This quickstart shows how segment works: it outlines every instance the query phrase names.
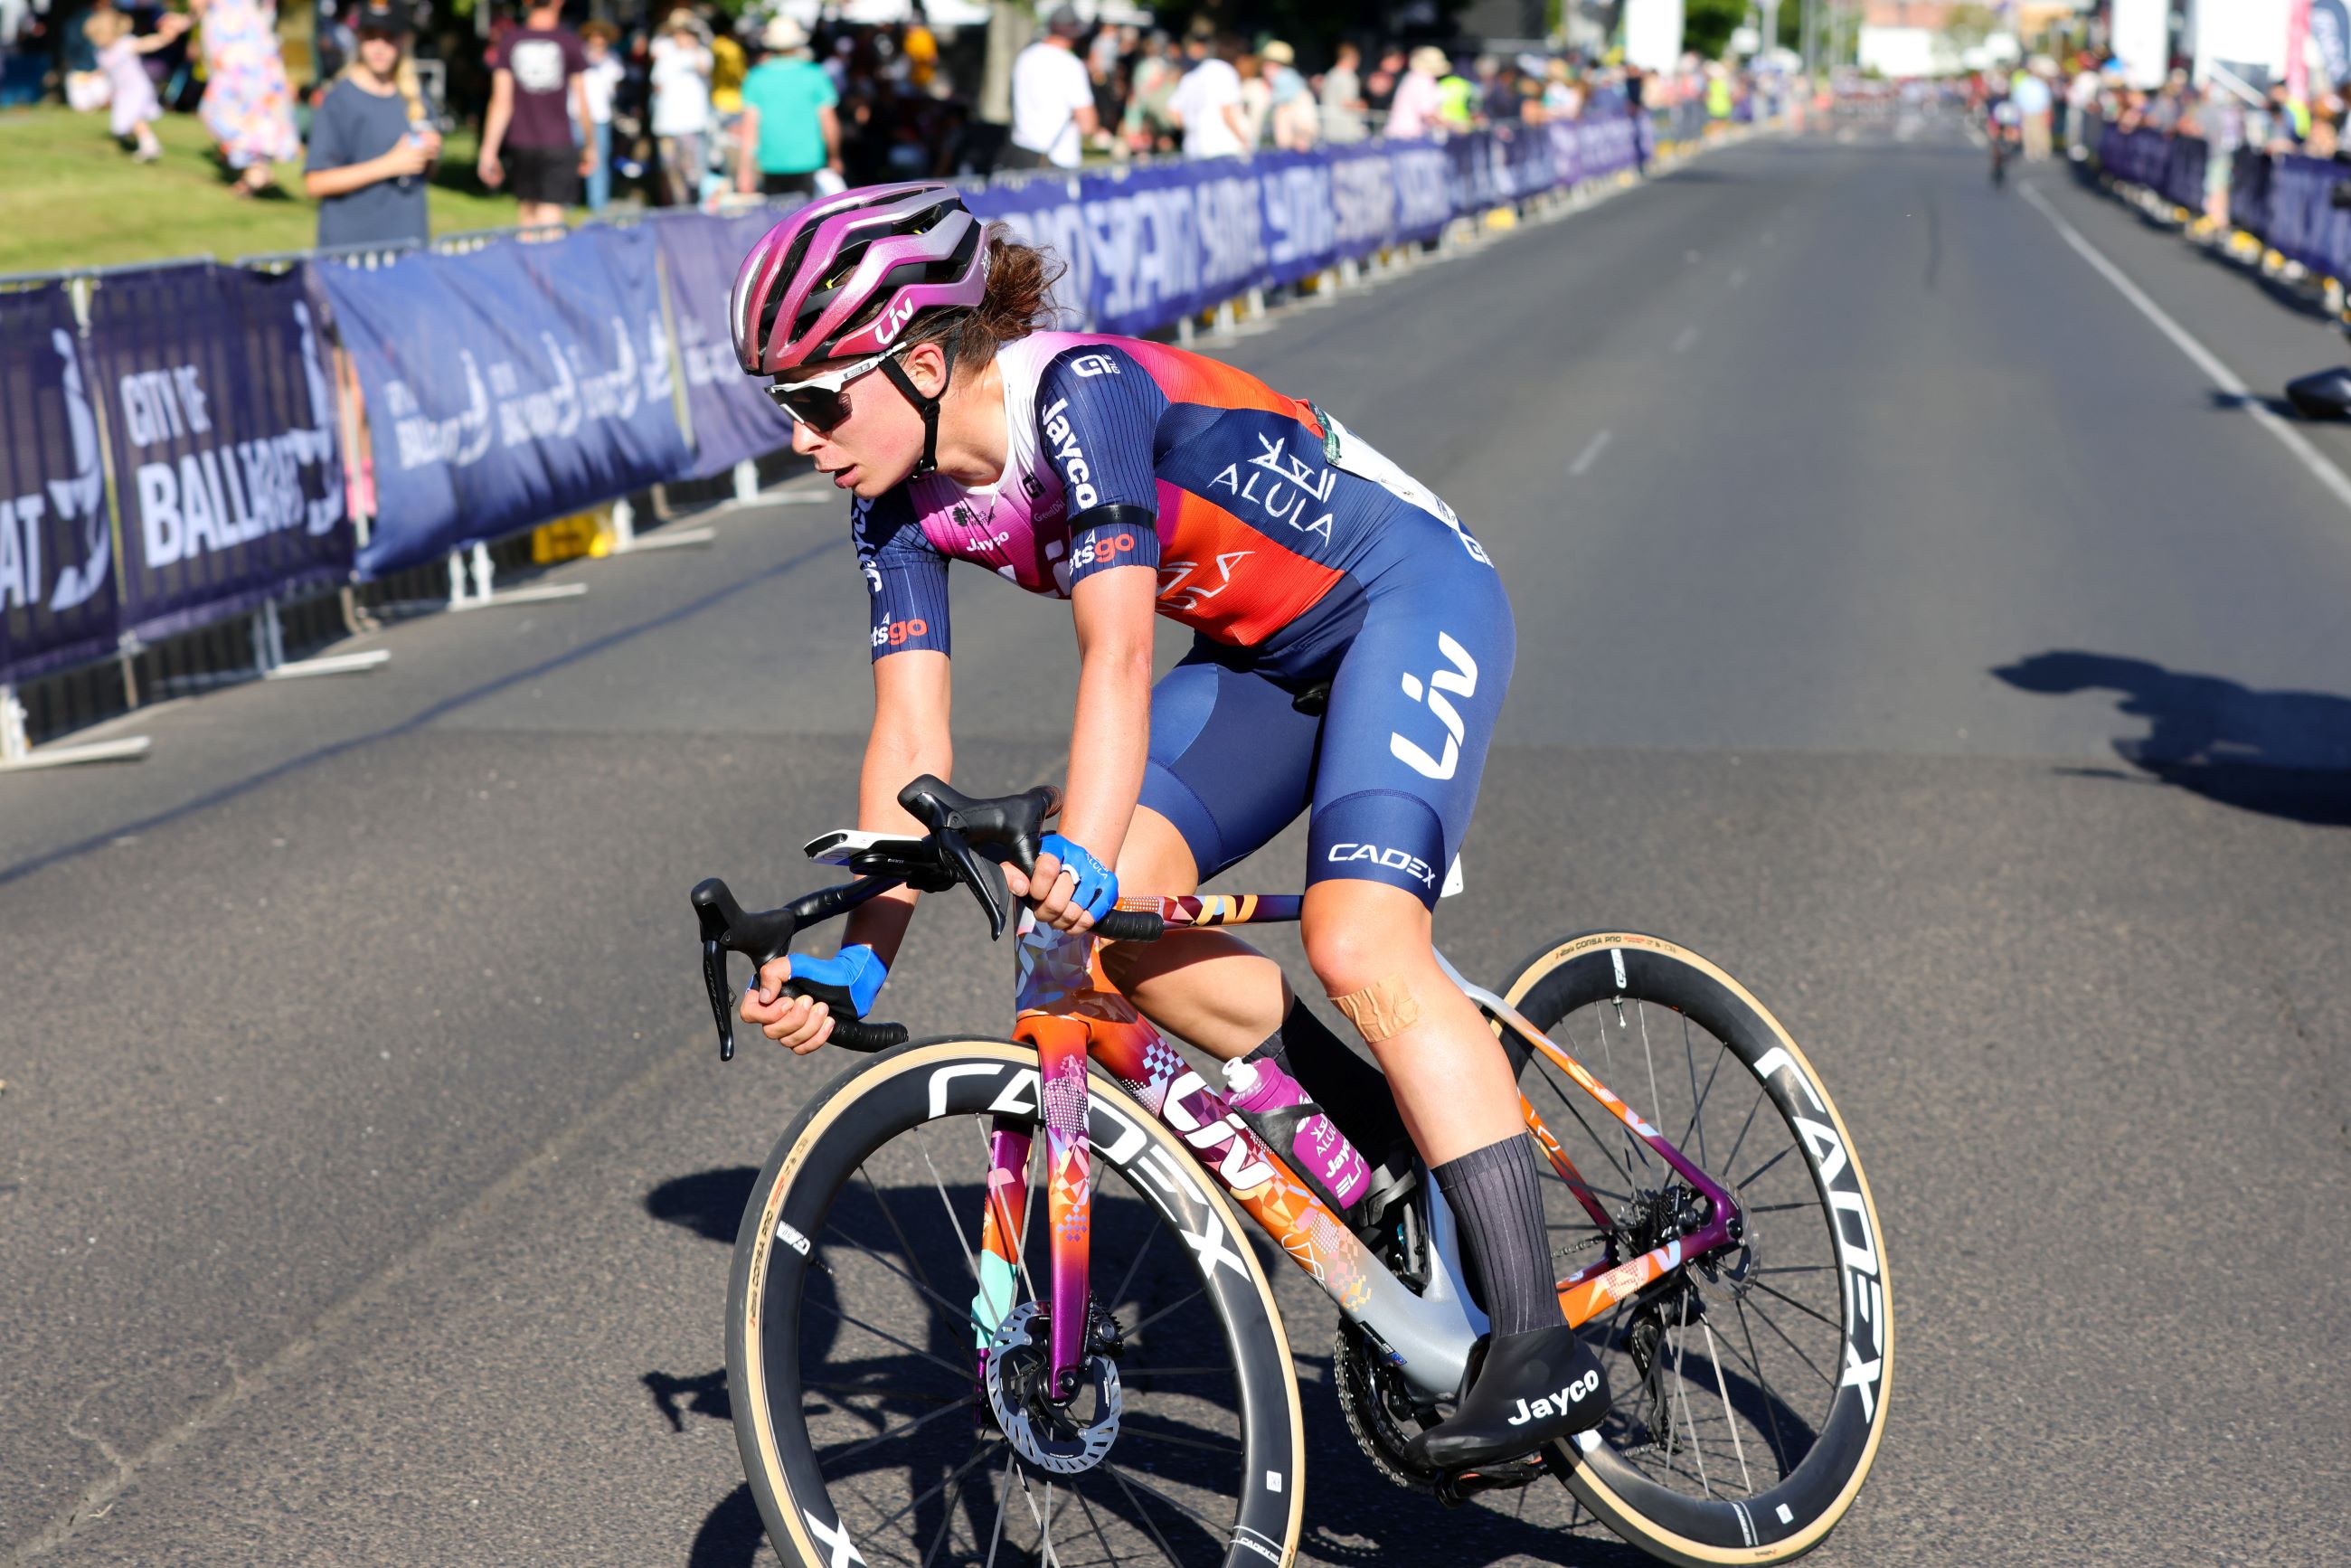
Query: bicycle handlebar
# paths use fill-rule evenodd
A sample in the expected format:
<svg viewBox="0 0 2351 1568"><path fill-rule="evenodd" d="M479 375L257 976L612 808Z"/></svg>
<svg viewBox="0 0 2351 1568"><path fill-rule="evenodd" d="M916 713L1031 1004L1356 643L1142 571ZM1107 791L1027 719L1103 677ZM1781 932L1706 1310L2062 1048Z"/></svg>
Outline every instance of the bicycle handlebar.
<svg viewBox="0 0 2351 1568"><path fill-rule="evenodd" d="M747 914L720 878L705 879L691 891L702 938L705 979L725 1061L734 1059L734 1000L726 974L726 952L742 952L758 968L785 955L799 930L845 914L875 895L902 884L932 893L960 883L969 888L989 919L991 940L1000 937L1012 912L1012 899L1000 865L1007 862L1033 872L1045 821L1059 811L1061 798L1050 785L999 798L967 798L927 773L902 789L898 801L931 831L925 836L854 853L849 862L858 880L810 892L772 910ZM784 992L824 1002L834 1014L831 1043L866 1053L887 1050L910 1038L904 1025L858 1020L852 1002L843 988L792 978ZM1165 929L1159 915L1112 910L1096 922L1092 934L1108 940L1150 941Z"/></svg>

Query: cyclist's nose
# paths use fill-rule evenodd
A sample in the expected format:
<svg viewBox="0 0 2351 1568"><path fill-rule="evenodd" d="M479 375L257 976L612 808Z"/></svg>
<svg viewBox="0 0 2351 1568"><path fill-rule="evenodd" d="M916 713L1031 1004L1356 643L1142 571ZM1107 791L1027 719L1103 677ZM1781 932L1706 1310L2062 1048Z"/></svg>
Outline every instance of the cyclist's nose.
<svg viewBox="0 0 2351 1568"><path fill-rule="evenodd" d="M811 426L803 421L794 419L792 424L791 449L799 455L812 455L822 439Z"/></svg>

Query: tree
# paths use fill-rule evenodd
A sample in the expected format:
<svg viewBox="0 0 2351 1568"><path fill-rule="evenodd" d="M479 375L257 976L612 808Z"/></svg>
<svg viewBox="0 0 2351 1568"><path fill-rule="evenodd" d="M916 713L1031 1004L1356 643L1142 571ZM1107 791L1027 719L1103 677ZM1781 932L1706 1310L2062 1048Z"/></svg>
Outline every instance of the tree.
<svg viewBox="0 0 2351 1568"><path fill-rule="evenodd" d="M1707 58L1720 58L1734 31L1746 21L1750 0L1685 0L1684 47Z"/></svg>

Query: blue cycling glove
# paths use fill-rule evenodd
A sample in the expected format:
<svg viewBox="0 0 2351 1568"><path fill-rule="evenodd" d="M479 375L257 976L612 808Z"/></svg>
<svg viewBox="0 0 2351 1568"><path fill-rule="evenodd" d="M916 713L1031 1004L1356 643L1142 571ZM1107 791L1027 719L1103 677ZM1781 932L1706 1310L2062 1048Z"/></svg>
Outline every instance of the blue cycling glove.
<svg viewBox="0 0 2351 1568"><path fill-rule="evenodd" d="M1116 874L1088 851L1057 833L1049 833L1041 840L1040 852L1056 856L1063 866L1073 873L1076 883L1071 902L1097 921L1114 905L1118 895Z"/></svg>
<svg viewBox="0 0 2351 1568"><path fill-rule="evenodd" d="M833 957L819 959L798 954L790 956L790 978L837 988L848 993L859 1019L869 1014L887 975L887 967L870 946L853 945L840 950Z"/></svg>

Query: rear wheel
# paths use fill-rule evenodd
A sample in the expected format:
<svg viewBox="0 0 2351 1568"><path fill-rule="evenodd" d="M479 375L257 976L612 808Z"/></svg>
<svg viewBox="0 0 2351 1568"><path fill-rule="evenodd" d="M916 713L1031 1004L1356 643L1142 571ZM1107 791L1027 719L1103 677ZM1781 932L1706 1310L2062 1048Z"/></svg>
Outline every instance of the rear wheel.
<svg viewBox="0 0 2351 1568"><path fill-rule="evenodd" d="M728 1315L727 1369L738 1447L770 1540L787 1563L821 1565L1132 1563L1252 1568L1288 1562L1301 1524L1303 1442L1293 1367L1267 1278L1233 1208L1166 1127L1099 1071L1090 1081L1092 1278L1101 1321L1086 1388L1065 1408L1043 1397L1041 1316L1050 1294L1036 1050L993 1040L956 1040L909 1046L859 1063L809 1106L779 1140L754 1190L738 1235ZM989 1382L976 1381L976 1258L995 1129L1034 1134L1025 1243Z"/></svg>
<svg viewBox="0 0 2351 1568"><path fill-rule="evenodd" d="M1602 1427L1553 1452L1568 1488L1605 1524L1645 1551L1682 1564L1777 1563L1816 1546L1850 1507L1872 1464L1886 1426L1892 1332L1882 1231L1849 1134L1813 1068L1788 1032L1744 988L1706 959L1662 939L1628 932L1573 937L1533 956L1504 998L1732 1194L1745 1219L1740 1240L1726 1251L1688 1262L1584 1324L1583 1334L1608 1371L1613 1405ZM1540 1053L1524 1051L1504 1031L1525 1093L1607 1217L1596 1221L1563 1179L1545 1179L1545 1210L1561 1279L1604 1260L1618 1263L1687 1232L1696 1197L1652 1151Z"/></svg>

